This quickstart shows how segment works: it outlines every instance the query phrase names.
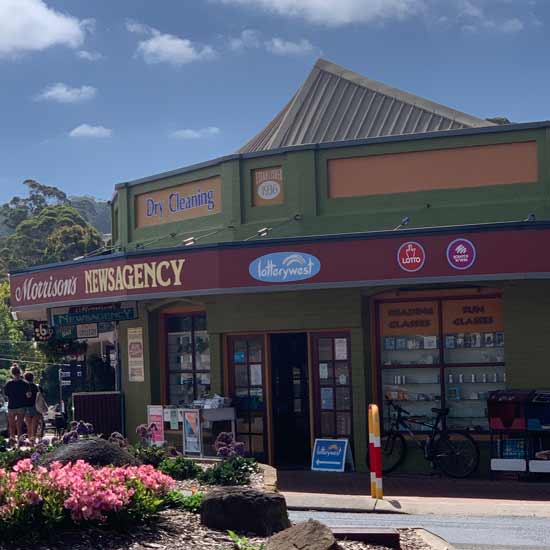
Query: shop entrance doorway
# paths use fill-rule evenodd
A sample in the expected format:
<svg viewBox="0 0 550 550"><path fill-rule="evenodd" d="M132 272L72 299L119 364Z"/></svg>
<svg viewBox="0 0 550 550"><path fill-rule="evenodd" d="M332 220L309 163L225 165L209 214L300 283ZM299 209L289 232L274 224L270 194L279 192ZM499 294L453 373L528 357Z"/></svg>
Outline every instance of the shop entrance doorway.
<svg viewBox="0 0 550 550"><path fill-rule="evenodd" d="M303 468L309 465L310 457L310 438L308 372L308 350L306 333L284 333L270 335L270 351L272 382L273 426L274 452L275 465L280 468Z"/></svg>

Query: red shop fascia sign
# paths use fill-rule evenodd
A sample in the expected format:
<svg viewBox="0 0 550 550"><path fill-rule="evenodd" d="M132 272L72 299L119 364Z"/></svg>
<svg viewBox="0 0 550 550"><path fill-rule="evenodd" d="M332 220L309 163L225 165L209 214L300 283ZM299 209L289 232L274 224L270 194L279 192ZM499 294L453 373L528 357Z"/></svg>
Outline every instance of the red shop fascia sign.
<svg viewBox="0 0 550 550"><path fill-rule="evenodd" d="M10 274L11 306L14 311L43 307L111 302L132 299L149 299L178 295L221 294L235 292L255 292L296 289L383 285L539 278L550 278L550 255L546 253L550 239L550 225L536 222L512 227L473 229L466 225L463 229L404 230L377 233L296 238L249 243L235 242L192 248L168 249L111 255L93 259L41 267Z"/></svg>

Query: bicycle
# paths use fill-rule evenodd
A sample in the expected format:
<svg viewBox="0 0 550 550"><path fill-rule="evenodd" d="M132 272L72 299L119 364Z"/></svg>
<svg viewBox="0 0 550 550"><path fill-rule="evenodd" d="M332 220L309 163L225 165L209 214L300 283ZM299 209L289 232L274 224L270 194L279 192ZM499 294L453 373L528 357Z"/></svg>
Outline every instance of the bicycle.
<svg viewBox="0 0 550 550"><path fill-rule="evenodd" d="M422 451L425 459L432 463L433 467L437 468L449 477L458 478L465 478L469 476L477 469L479 462L479 448L471 436L466 432L445 429L443 420L449 415L449 409L434 408L430 409L436 416L434 423L422 421L416 418L405 418L412 414L390 400L389 405L396 413L392 418L389 430L383 433L381 437L381 446L383 466L383 473L388 473L394 470L404 461L407 451L407 444L402 431L403 429ZM427 439L419 440L411 428L413 424L429 428L430 432Z"/></svg>

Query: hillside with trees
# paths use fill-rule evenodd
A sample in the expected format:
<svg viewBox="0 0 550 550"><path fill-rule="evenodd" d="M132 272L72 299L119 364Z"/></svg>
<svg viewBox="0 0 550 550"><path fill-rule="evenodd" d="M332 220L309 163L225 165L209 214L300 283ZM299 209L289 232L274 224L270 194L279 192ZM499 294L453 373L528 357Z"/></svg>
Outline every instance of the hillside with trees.
<svg viewBox="0 0 550 550"><path fill-rule="evenodd" d="M33 341L33 325L12 319L9 309L9 286L7 275L9 271L49 263L67 261L94 251L104 246L102 233L110 233L110 209L107 201L98 201L91 197L69 197L60 189L27 179L24 183L27 190L26 196L15 196L0 207L0 388L7 378L11 361L18 361L27 369L33 370L38 380L41 380L47 395L51 399L55 398L58 386L56 362L65 355L71 343L55 339L45 344L38 344ZM47 368L48 362L53 364L51 368Z"/></svg>

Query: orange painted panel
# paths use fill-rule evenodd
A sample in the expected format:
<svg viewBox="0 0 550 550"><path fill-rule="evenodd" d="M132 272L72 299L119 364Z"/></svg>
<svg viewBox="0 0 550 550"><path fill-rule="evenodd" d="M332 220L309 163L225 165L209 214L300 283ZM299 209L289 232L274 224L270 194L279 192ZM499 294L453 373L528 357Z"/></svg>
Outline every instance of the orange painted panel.
<svg viewBox="0 0 550 550"><path fill-rule="evenodd" d="M466 147L451 149L387 154L341 159L328 160L329 198L336 198L380 195L442 189L454 189L533 182L538 181L537 141L530 142Z"/></svg>
<svg viewBox="0 0 550 550"><path fill-rule="evenodd" d="M281 166L257 169L252 171L253 179L253 195L252 206L266 206L280 204L284 204L284 189L283 172Z"/></svg>
<svg viewBox="0 0 550 550"><path fill-rule="evenodd" d="M438 303L435 301L414 301L410 302L386 303L380 304L380 308L381 336L387 336L418 335L436 335L439 333L438 310Z"/></svg>
<svg viewBox="0 0 550 550"><path fill-rule="evenodd" d="M152 226L177 221L196 218L214 214L220 213L222 208L221 189L221 177L213 177L182 184L168 188L137 195L135 201L136 228Z"/></svg>
<svg viewBox="0 0 550 550"><path fill-rule="evenodd" d="M444 334L479 332L500 332L504 331L504 327L502 311L502 300L498 298L493 299L483 299L449 300L443 302L443 330Z"/></svg>

